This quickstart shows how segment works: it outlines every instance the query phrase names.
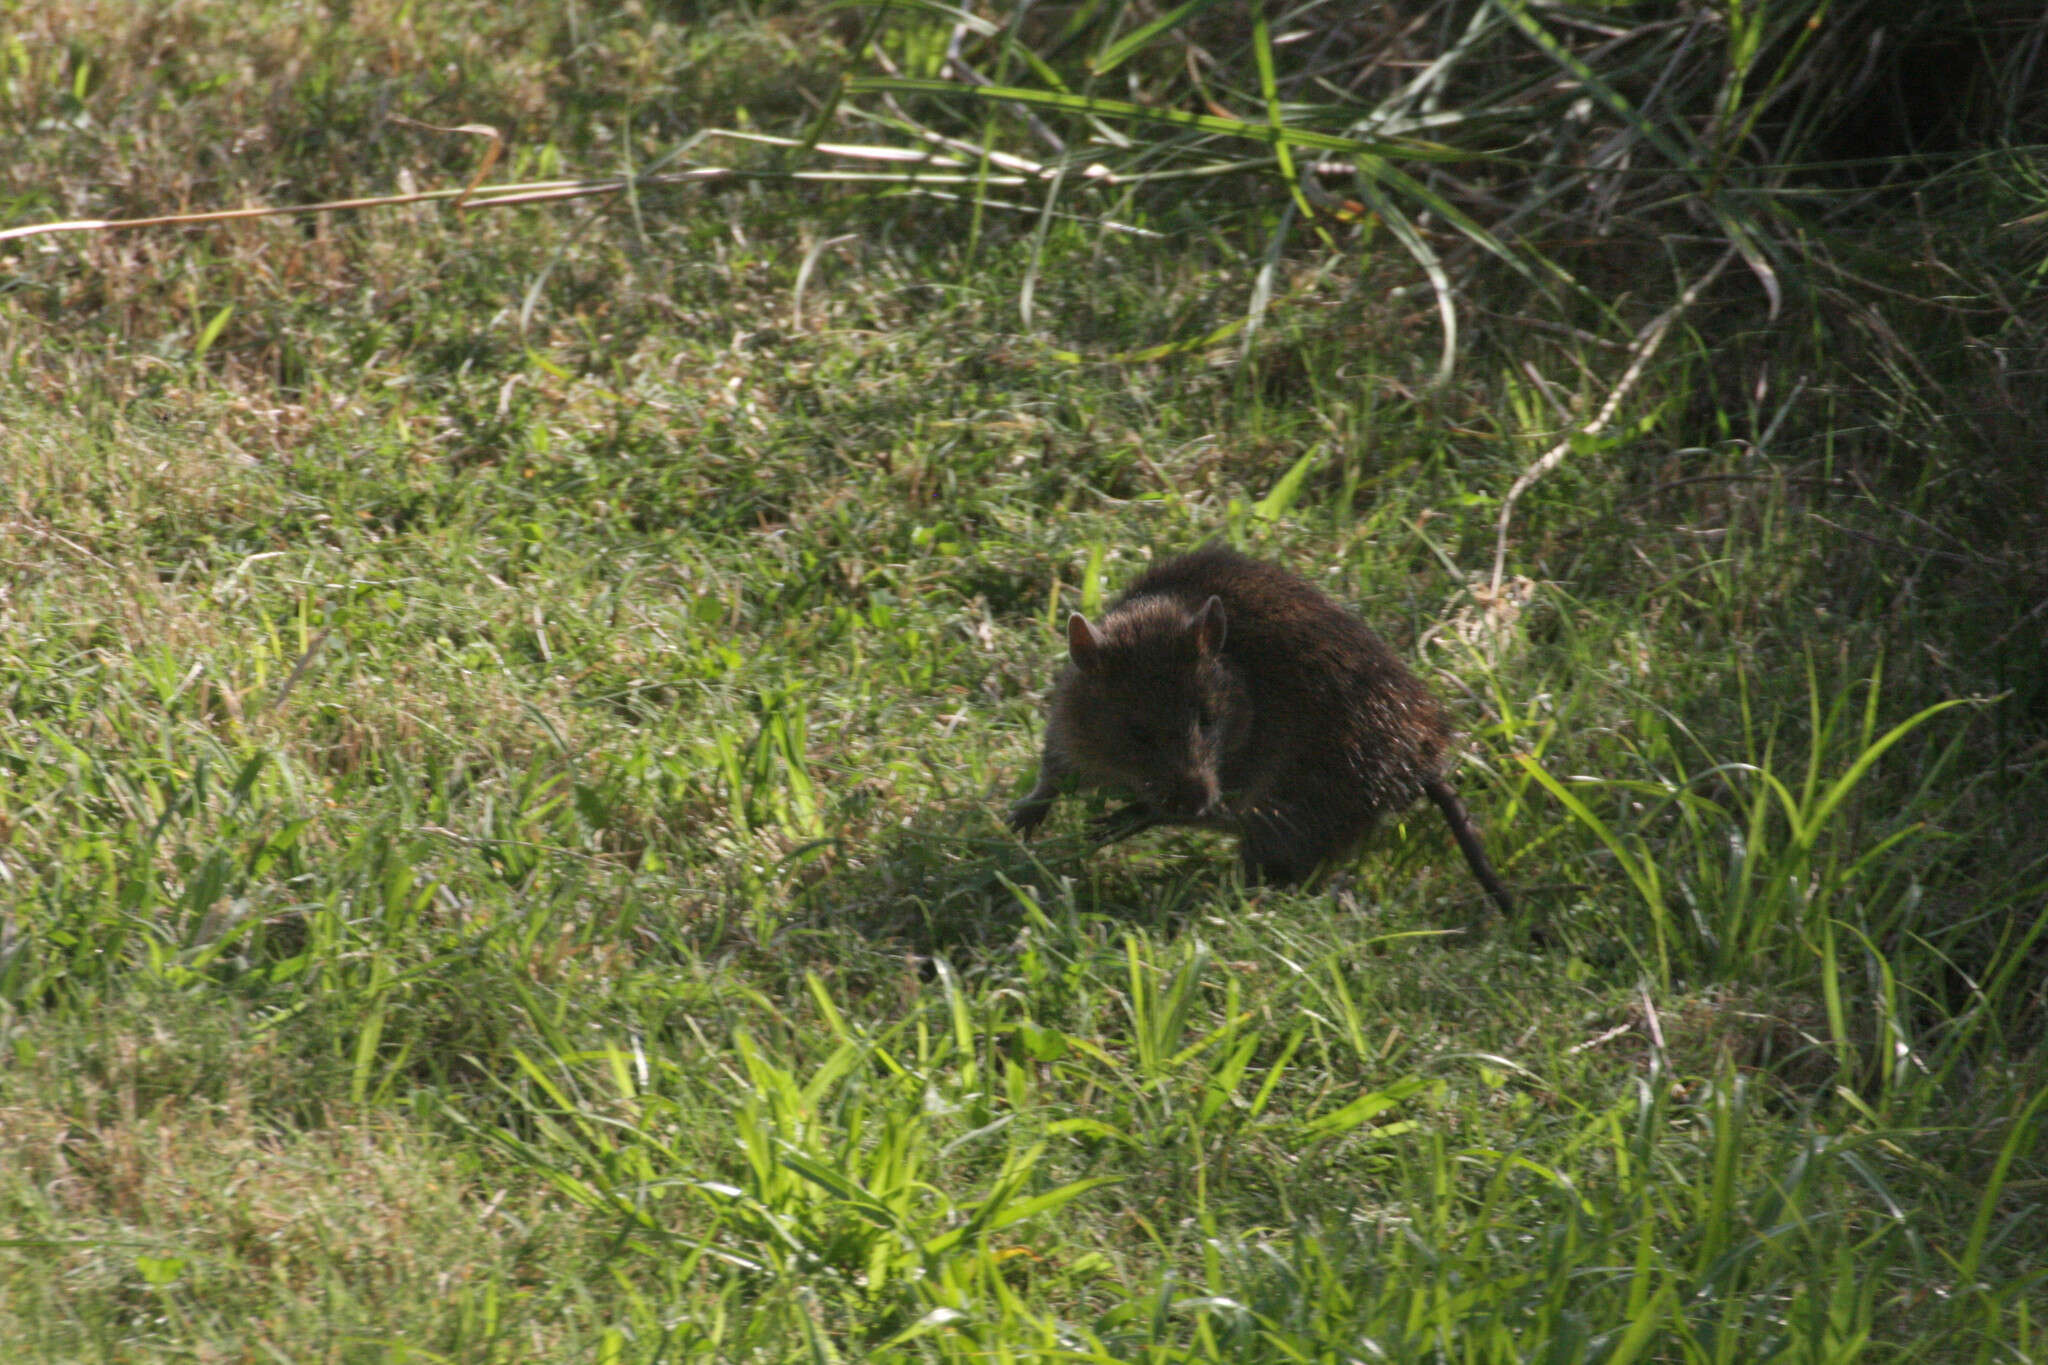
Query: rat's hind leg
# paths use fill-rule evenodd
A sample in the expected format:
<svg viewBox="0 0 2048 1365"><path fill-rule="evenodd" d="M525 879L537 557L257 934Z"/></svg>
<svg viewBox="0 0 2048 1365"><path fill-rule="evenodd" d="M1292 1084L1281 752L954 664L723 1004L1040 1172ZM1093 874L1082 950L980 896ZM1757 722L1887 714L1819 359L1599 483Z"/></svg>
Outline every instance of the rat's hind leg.
<svg viewBox="0 0 2048 1365"><path fill-rule="evenodd" d="M1253 884L1283 886L1303 881L1314 873L1330 852L1320 841L1307 840L1296 834L1283 834L1268 827L1247 829L1241 841L1240 854L1246 881Z"/></svg>
<svg viewBox="0 0 2048 1365"><path fill-rule="evenodd" d="M1242 820L1240 853L1247 881L1272 885L1286 885L1306 880L1357 844L1360 831L1350 827L1351 822L1333 822L1299 806L1264 808Z"/></svg>

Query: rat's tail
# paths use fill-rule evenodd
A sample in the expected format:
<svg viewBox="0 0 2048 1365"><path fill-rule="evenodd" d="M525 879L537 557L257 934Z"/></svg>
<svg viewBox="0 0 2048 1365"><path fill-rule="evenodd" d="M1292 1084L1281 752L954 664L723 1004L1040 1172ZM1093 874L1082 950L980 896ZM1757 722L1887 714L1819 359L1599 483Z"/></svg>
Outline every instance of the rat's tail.
<svg viewBox="0 0 2048 1365"><path fill-rule="evenodd" d="M1433 778L1424 784L1424 791L1445 817L1453 835L1478 881L1506 917L1512 919L1516 913L1513 898L1496 874L1487 857L1478 831L1454 791L1443 778Z"/></svg>

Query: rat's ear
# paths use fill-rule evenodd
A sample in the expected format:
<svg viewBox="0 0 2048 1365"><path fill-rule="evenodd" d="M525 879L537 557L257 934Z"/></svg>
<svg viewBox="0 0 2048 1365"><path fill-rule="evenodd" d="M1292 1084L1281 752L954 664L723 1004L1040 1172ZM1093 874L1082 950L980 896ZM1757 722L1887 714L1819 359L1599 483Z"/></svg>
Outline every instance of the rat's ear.
<svg viewBox="0 0 2048 1365"><path fill-rule="evenodd" d="M1215 656L1222 648L1226 634L1226 615L1220 597L1211 595L1193 620L1190 627L1200 656L1205 658Z"/></svg>
<svg viewBox="0 0 2048 1365"><path fill-rule="evenodd" d="M1101 633L1081 614L1077 612L1070 615L1067 625L1067 633L1070 655L1075 666L1085 672L1093 669L1099 661L1099 656L1103 643Z"/></svg>

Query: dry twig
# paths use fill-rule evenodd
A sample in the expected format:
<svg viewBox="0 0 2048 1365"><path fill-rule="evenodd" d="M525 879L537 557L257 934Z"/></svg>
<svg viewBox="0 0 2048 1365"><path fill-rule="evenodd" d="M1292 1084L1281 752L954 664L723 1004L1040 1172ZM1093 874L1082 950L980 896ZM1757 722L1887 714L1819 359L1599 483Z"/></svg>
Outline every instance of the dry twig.
<svg viewBox="0 0 2048 1365"><path fill-rule="evenodd" d="M1491 577L1491 590L1496 595L1501 591L1506 562L1508 534L1515 503L1534 483L1560 465L1570 452L1574 437L1594 436L1603 431L1645 372L1649 362L1676 321L1739 254L1732 247L1673 304L1639 332L1630 348L1631 362L1594 417L1565 438L1523 471L1504 497L1497 525L1496 554Z"/></svg>

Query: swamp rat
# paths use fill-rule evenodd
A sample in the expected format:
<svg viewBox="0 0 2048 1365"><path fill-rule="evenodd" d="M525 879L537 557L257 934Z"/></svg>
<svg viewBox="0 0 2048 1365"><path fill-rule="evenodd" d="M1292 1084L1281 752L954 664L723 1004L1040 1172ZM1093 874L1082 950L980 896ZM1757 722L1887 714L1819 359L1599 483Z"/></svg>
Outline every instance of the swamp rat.
<svg viewBox="0 0 2048 1365"><path fill-rule="evenodd" d="M1514 903L1485 856L1477 831L1444 776L1452 761L1450 727L1439 705L1421 682L1363 622L1292 572L1213 546L1162 562L1139 577L1096 624L1075 612L1067 622L1070 661L1052 691L1040 773L1033 788L1007 815L1010 827L1025 835L1042 823L1064 779L1127 790L1138 799L1098 821L1094 831L1105 844L1162 824L1237 833L1247 877L1270 883L1296 882L1357 845L1383 815L1399 812L1425 794L1439 807L1481 886L1510 917Z"/></svg>

